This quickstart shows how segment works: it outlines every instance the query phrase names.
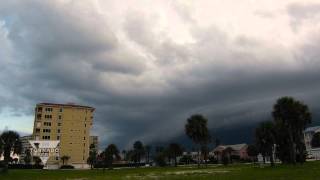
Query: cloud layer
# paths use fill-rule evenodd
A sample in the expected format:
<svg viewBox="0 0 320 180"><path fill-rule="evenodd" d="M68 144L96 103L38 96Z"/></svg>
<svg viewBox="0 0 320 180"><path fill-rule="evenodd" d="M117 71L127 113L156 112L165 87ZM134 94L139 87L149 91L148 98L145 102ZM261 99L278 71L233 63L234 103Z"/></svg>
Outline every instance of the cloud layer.
<svg viewBox="0 0 320 180"><path fill-rule="evenodd" d="M209 118L210 128L217 128L242 124L248 124L269 118L272 105L278 97L288 95L293 96L308 103L314 112L320 110L316 100L320 97L320 58L319 5L314 1L306 2L302 4L297 1L263 1L261 6L250 1L240 2L196 1L141 1L75 1L67 0L45 1L30 0L22 1L0 1L0 109L2 113L13 112L12 116L30 116L36 102L73 102L97 107L93 133L100 136L104 145L113 142L125 147L138 139L147 142L172 138L183 133L185 119L193 113L202 113Z"/></svg>

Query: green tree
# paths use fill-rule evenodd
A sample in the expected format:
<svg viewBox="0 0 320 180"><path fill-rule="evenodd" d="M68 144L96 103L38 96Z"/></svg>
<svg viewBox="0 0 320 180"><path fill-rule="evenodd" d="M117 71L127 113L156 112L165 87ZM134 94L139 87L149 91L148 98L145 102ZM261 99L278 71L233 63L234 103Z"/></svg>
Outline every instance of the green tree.
<svg viewBox="0 0 320 180"><path fill-rule="evenodd" d="M256 137L256 144L260 153L261 153L264 158L264 162L265 160L265 156L269 156L270 158L271 166L274 166L274 162L273 153L275 151L274 146L276 142L275 137L275 129L274 124L270 121L265 121L267 122L262 122L258 128L257 128L255 133Z"/></svg>
<svg viewBox="0 0 320 180"><path fill-rule="evenodd" d="M247 153L248 155L251 159L252 160L255 162L258 154L259 153L257 147L254 145L252 144L248 146L247 149Z"/></svg>
<svg viewBox="0 0 320 180"><path fill-rule="evenodd" d="M203 145L207 145L210 140L209 129L208 131L207 123L207 119L201 115L200 114L196 114L187 119L187 123L185 126L185 132L188 137L198 146L197 150L198 154L198 167L200 167L200 152L201 148Z"/></svg>
<svg viewBox="0 0 320 180"><path fill-rule="evenodd" d="M168 148L168 155L174 159L174 163L176 167L177 165L177 157L182 155L183 151L183 149L179 144L175 143L171 143Z"/></svg>
<svg viewBox="0 0 320 180"><path fill-rule="evenodd" d="M41 162L41 159L37 156L33 156L33 162L34 162L36 166L40 166Z"/></svg>
<svg viewBox="0 0 320 180"><path fill-rule="evenodd" d="M154 159L155 163L159 166L162 167L166 166L166 156L165 152L159 152L155 155Z"/></svg>
<svg viewBox="0 0 320 180"><path fill-rule="evenodd" d="M205 166L207 166L207 162L209 157L209 151L210 151L207 144L203 145L201 147L201 153L203 157L204 163L205 161Z"/></svg>
<svg viewBox="0 0 320 180"><path fill-rule="evenodd" d="M191 156L191 155L186 154L188 155L183 155L180 159L180 163L189 164L192 162L193 162L193 160Z"/></svg>
<svg viewBox="0 0 320 180"><path fill-rule="evenodd" d="M31 162L32 158L30 149L26 149L25 151L25 155L24 160L25 164L29 165Z"/></svg>
<svg viewBox="0 0 320 180"><path fill-rule="evenodd" d="M147 145L145 147L146 159L146 163L149 164L150 162L150 158L151 146Z"/></svg>
<svg viewBox="0 0 320 180"><path fill-rule="evenodd" d="M104 166L103 170L105 170L105 165L109 166L108 167L108 169L112 169L112 166L113 162L115 159L118 160L120 159L119 151L116 145L115 144L112 144L108 145L108 146L103 153Z"/></svg>
<svg viewBox="0 0 320 180"><path fill-rule="evenodd" d="M315 148L319 148L320 146L320 132L318 132L314 134L311 141L311 146Z"/></svg>
<svg viewBox="0 0 320 180"><path fill-rule="evenodd" d="M303 132L307 125L311 124L312 117L310 112L308 106L301 102L296 100L291 97L283 97L278 99L275 105L274 105L272 114L276 125L278 130L278 135L277 139L278 139L283 142L281 144L286 144L284 142L286 142L289 149L289 156L288 163L296 163L297 154L302 160L305 154L305 150L303 140ZM280 146L280 148L287 148L284 146Z"/></svg>
<svg viewBox="0 0 320 180"><path fill-rule="evenodd" d="M71 157L67 155L63 155L60 159L63 161L63 165L65 165L65 162L67 165L67 163L70 158Z"/></svg>
<svg viewBox="0 0 320 180"><path fill-rule="evenodd" d="M222 163L225 165L229 165L227 164L231 163L232 160L231 155L233 151L234 150L230 147L228 147L222 151Z"/></svg>
<svg viewBox="0 0 320 180"><path fill-rule="evenodd" d="M141 141L136 141L133 145L133 149L135 153L135 162L140 164L142 156L144 155L145 151L144 152L144 147Z"/></svg>
<svg viewBox="0 0 320 180"><path fill-rule="evenodd" d="M97 152L95 148L95 145L93 144L91 144L89 148L89 156L87 160L87 163L90 164L91 169L93 169L93 168L97 161Z"/></svg>
<svg viewBox="0 0 320 180"><path fill-rule="evenodd" d="M0 137L1 150L3 154L4 158L4 165L5 163L4 171L6 171L8 166L8 162L12 161L11 160L11 152L13 152L15 154L20 154L22 150L22 147L19 134L17 132L13 131L6 131L2 133Z"/></svg>

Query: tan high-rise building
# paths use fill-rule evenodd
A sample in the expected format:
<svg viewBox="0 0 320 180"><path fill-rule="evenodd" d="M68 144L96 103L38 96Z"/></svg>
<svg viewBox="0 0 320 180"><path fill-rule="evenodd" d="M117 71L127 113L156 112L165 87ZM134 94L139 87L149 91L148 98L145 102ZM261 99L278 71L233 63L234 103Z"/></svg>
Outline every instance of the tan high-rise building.
<svg viewBox="0 0 320 180"><path fill-rule="evenodd" d="M34 140L60 140L59 150L60 157L50 157L50 158L47 164L49 165L58 167L62 165L61 157L66 156L70 157L65 164L73 165L76 168L85 168L87 165L87 159L89 155L89 142L90 130L92 126L93 120L93 113L95 109L93 107L77 105L73 104L61 104L45 103L41 103L36 105L35 112L35 118L34 123L33 136Z"/></svg>

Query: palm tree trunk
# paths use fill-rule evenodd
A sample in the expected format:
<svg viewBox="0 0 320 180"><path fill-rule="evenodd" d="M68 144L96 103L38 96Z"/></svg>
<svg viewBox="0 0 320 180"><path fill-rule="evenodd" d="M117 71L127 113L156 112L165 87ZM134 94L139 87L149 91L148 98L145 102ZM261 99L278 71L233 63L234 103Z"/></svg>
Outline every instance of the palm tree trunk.
<svg viewBox="0 0 320 180"><path fill-rule="evenodd" d="M177 167L177 157L176 156L174 157L175 161L175 167Z"/></svg>
<svg viewBox="0 0 320 180"><path fill-rule="evenodd" d="M274 167L275 166L274 162L273 153L273 148L271 148L270 153L269 151L270 157L271 167Z"/></svg>
<svg viewBox="0 0 320 180"><path fill-rule="evenodd" d="M198 168L200 168L200 147L198 150Z"/></svg>
<svg viewBox="0 0 320 180"><path fill-rule="evenodd" d="M287 128L289 129L289 136L291 148L290 149L290 159L291 163L295 164L296 162L296 143L294 142L292 129L291 127Z"/></svg>

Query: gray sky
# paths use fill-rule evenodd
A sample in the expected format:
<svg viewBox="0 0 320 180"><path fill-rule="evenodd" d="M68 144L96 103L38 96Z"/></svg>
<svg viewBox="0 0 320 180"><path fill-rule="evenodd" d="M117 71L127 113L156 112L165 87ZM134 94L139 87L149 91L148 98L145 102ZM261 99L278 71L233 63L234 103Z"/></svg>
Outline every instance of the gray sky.
<svg viewBox="0 0 320 180"><path fill-rule="evenodd" d="M43 102L63 103L70 102L96 107L94 127L92 133L100 136L103 144L114 143L124 147L138 139L147 142L172 138L183 133L186 118L195 113L201 113L208 117L210 128L230 127L261 121L269 118L273 103L281 96L292 96L307 103L315 113L319 111L320 83L320 5L316 0L277 0L244 0L240 1L228 0L171 1L159 0L83 0L79 1L65 0L42 1L38 0L0 0L0 129L7 128L31 134L33 122L33 109L36 103Z"/></svg>

